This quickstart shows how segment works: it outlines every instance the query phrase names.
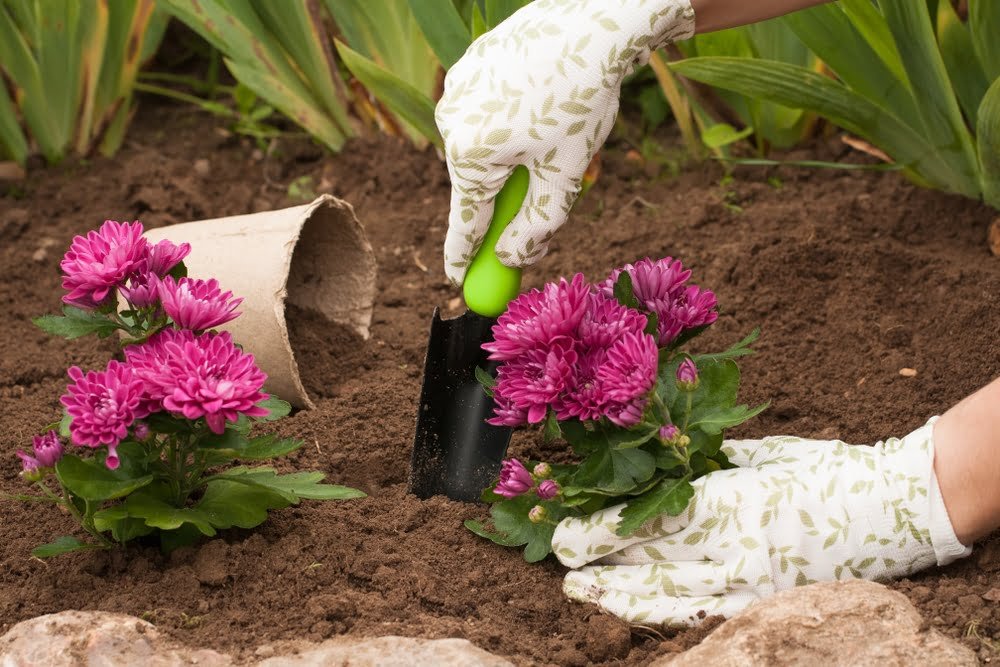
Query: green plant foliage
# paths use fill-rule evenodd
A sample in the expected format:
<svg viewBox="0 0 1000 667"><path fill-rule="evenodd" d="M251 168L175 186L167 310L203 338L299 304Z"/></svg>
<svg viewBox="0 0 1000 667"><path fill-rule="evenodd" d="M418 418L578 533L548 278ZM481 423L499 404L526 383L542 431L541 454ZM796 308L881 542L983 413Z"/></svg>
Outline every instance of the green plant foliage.
<svg viewBox="0 0 1000 667"><path fill-rule="evenodd" d="M201 35L224 55L224 62L234 76L255 94L303 128L331 150L338 151L347 139L356 133L354 123L349 116L349 97L331 53L330 41L320 14L310 10L311 4L303 2L271 2L267 0L162 0L171 13Z"/></svg>
<svg viewBox="0 0 1000 667"><path fill-rule="evenodd" d="M410 127L417 137L421 137L439 147L444 146L434 122L434 103L431 97L423 93L387 70L338 41L337 49L346 66L369 91Z"/></svg>
<svg viewBox="0 0 1000 667"><path fill-rule="evenodd" d="M997 107L990 98L998 71L997 36L1000 32L1000 5L989 0L970 0L968 24L963 24L948 2L927 4L910 0L882 0L877 5L867 0L841 0L780 18L837 75L833 80L806 68L786 63L715 57L696 58L672 64L676 72L710 85L794 108L811 110L863 138L888 154L914 182L997 204L995 149L990 146L995 137Z"/></svg>
<svg viewBox="0 0 1000 667"><path fill-rule="evenodd" d="M777 21L772 20L745 27L700 35L677 45L687 57L735 57L783 62L811 69L816 68L816 58L793 32ZM713 91L749 131L745 136L755 134L757 152L764 155L769 147L787 148L797 144L811 127L813 116L805 111L723 89ZM702 123L703 142L711 148L720 148L739 140L730 132L724 138L718 123Z"/></svg>
<svg viewBox="0 0 1000 667"><path fill-rule="evenodd" d="M23 0L0 0L0 72L13 89L13 97L0 85L0 159L11 159L23 165L35 147L53 164L72 151L84 156L97 149L112 155L120 145L132 110L132 94L139 66L152 55L161 40L167 19L152 0L49 0L40 3Z"/></svg>

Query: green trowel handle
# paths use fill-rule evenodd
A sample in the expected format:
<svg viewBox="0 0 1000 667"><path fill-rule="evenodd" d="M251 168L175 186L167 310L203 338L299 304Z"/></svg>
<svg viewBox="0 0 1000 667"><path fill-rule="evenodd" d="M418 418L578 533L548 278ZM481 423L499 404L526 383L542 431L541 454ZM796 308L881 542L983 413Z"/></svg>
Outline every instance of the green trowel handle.
<svg viewBox="0 0 1000 667"><path fill-rule="evenodd" d="M496 256L495 246L503 232L520 210L526 196L529 182L529 173L526 167L518 165L496 197L494 210L491 222L482 244L469 266L464 283L464 297L469 309L480 315L493 318L503 313L509 302L517 296L520 290L522 269L504 266Z"/></svg>

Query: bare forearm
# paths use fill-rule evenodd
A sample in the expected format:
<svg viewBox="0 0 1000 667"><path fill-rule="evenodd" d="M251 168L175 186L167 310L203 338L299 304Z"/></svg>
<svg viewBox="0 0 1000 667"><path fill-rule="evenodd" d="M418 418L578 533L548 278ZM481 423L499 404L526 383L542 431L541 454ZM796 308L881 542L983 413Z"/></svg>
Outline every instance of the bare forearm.
<svg viewBox="0 0 1000 667"><path fill-rule="evenodd" d="M956 405L936 422L934 431L935 449L935 470L948 513L957 537L964 544L968 545L1000 526L1000 377Z"/></svg>
<svg viewBox="0 0 1000 667"><path fill-rule="evenodd" d="M762 21L830 1L831 0L690 0L695 13L696 33L705 33Z"/></svg>

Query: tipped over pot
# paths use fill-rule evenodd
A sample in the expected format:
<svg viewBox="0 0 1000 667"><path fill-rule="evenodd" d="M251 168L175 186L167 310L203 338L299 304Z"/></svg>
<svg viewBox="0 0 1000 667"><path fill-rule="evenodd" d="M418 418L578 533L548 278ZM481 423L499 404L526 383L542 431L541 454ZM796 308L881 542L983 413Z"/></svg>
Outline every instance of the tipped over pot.
<svg viewBox="0 0 1000 667"><path fill-rule="evenodd" d="M318 313L332 323L347 326L366 339L369 335L375 291L376 266L373 251L350 203L325 194L309 204L279 210L184 223L146 231L146 237L153 243L163 239L191 245L191 254L184 260L191 278L216 278L222 288L244 298L240 309L243 315L223 327L252 355L269 377L265 389L299 408L315 407L301 380L285 317L286 303Z"/></svg>

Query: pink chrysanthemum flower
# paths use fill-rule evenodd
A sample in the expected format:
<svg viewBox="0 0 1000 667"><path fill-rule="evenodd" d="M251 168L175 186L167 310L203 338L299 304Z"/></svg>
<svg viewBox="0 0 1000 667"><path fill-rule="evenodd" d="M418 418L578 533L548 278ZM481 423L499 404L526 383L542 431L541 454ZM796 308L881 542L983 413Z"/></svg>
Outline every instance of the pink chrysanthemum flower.
<svg viewBox="0 0 1000 667"><path fill-rule="evenodd" d="M189 243L175 244L168 240L162 240L149 248L147 271L161 278L166 277L172 269L184 259L190 253L191 247Z"/></svg>
<svg viewBox="0 0 1000 667"><path fill-rule="evenodd" d="M159 280L156 274L149 272L132 274L119 289L122 296L132 307L138 309L151 307L159 302Z"/></svg>
<svg viewBox="0 0 1000 667"><path fill-rule="evenodd" d="M117 468L118 460L115 450L120 441L126 437L128 428L136 418L144 385L130 366L111 360L104 372L91 371L85 374L77 367L71 367L67 373L74 382L67 387L67 393L60 399L72 419L70 426L71 440L75 445L95 448L105 444L108 449L107 466L112 469Z"/></svg>
<svg viewBox="0 0 1000 667"><path fill-rule="evenodd" d="M591 288L582 274L577 273L570 282L562 278L558 283L549 283L541 290L532 290L519 296L509 304L507 310L493 327L494 340L483 345L483 349L491 353L489 358L495 360L507 360L514 359L528 350L543 347L556 338L573 334L587 310Z"/></svg>
<svg viewBox="0 0 1000 667"><path fill-rule="evenodd" d="M598 288L604 295L613 298L613 288L622 272L628 272L632 280L634 294L643 307L657 315L658 319L657 343L661 347L669 345L684 331L713 323L717 318L717 299L711 291L685 285L692 273L685 269L680 261L669 257L654 261L648 258L615 270Z"/></svg>
<svg viewBox="0 0 1000 667"><path fill-rule="evenodd" d="M494 389L495 395L508 400L513 406L527 411L527 422L538 423L544 419L549 405L553 404L572 385L577 355L574 342L570 337L561 336L550 343L546 349L529 350L517 359L501 366L498 371L498 380Z"/></svg>
<svg viewBox="0 0 1000 667"><path fill-rule="evenodd" d="M486 420L490 425L499 426L515 427L527 424L527 410L521 408L515 407L510 400L500 395L494 394L494 399L495 403L493 412L494 416Z"/></svg>
<svg viewBox="0 0 1000 667"><path fill-rule="evenodd" d="M22 450L17 450L16 454L22 461L23 470L27 473L33 473L42 468L51 468L63 457L64 448L56 431L51 430L41 436L33 436L33 456Z"/></svg>
<svg viewBox="0 0 1000 667"><path fill-rule="evenodd" d="M230 291L222 292L216 279L204 280L185 278L176 281L168 275L159 282L159 295L164 311L178 327L195 331L203 331L219 326L236 318L239 314L235 309L242 303L243 299L234 297Z"/></svg>
<svg viewBox="0 0 1000 667"><path fill-rule="evenodd" d="M578 331L581 342L588 348L606 348L622 337L627 332L642 332L648 324L646 316L621 304L615 299L598 292L590 295L588 308L580 323Z"/></svg>
<svg viewBox="0 0 1000 667"><path fill-rule="evenodd" d="M228 333L194 335L189 331L177 331L167 329L144 344L126 348L126 356L143 382L147 399L151 404L161 403L164 409L192 420L204 417L210 429L219 435L224 431L226 422L235 422L241 413L250 416L265 416L269 411L256 405L268 397L261 389L267 377L256 365L253 356L242 352L234 343Z"/></svg>
<svg viewBox="0 0 1000 667"><path fill-rule="evenodd" d="M580 357L577 366L573 386L562 398L555 407L557 419L561 421L573 418L577 418L582 421L599 420L604 414L609 400L598 377L599 369L606 356L606 350L600 348L590 350Z"/></svg>
<svg viewBox="0 0 1000 667"><path fill-rule="evenodd" d="M141 270L148 256L149 244L142 236L143 228L141 222L125 223L109 220L98 230L89 232L86 237L76 236L60 264L63 275L62 287L69 292L62 299L65 303L84 308L94 308L105 304L116 288L124 283L128 276Z"/></svg>
<svg viewBox="0 0 1000 667"><path fill-rule="evenodd" d="M656 380L658 353L655 341L651 335L641 333L629 332L609 348L603 364L598 368L597 377L602 384L606 395L610 400L622 403L632 403L646 395L652 387Z"/></svg>
<svg viewBox="0 0 1000 667"><path fill-rule="evenodd" d="M138 417L143 418L153 413L163 410L163 400L166 395L166 385L158 380L159 374L167 365L170 355L167 349L167 343L181 344L195 340L193 332L168 328L159 332L141 344L131 345L125 348L125 357L143 383L143 390Z"/></svg>
<svg viewBox="0 0 1000 667"><path fill-rule="evenodd" d="M529 472L517 458L503 460L497 485L494 489L495 493L509 499L516 497L530 490L534 485L534 481Z"/></svg>

